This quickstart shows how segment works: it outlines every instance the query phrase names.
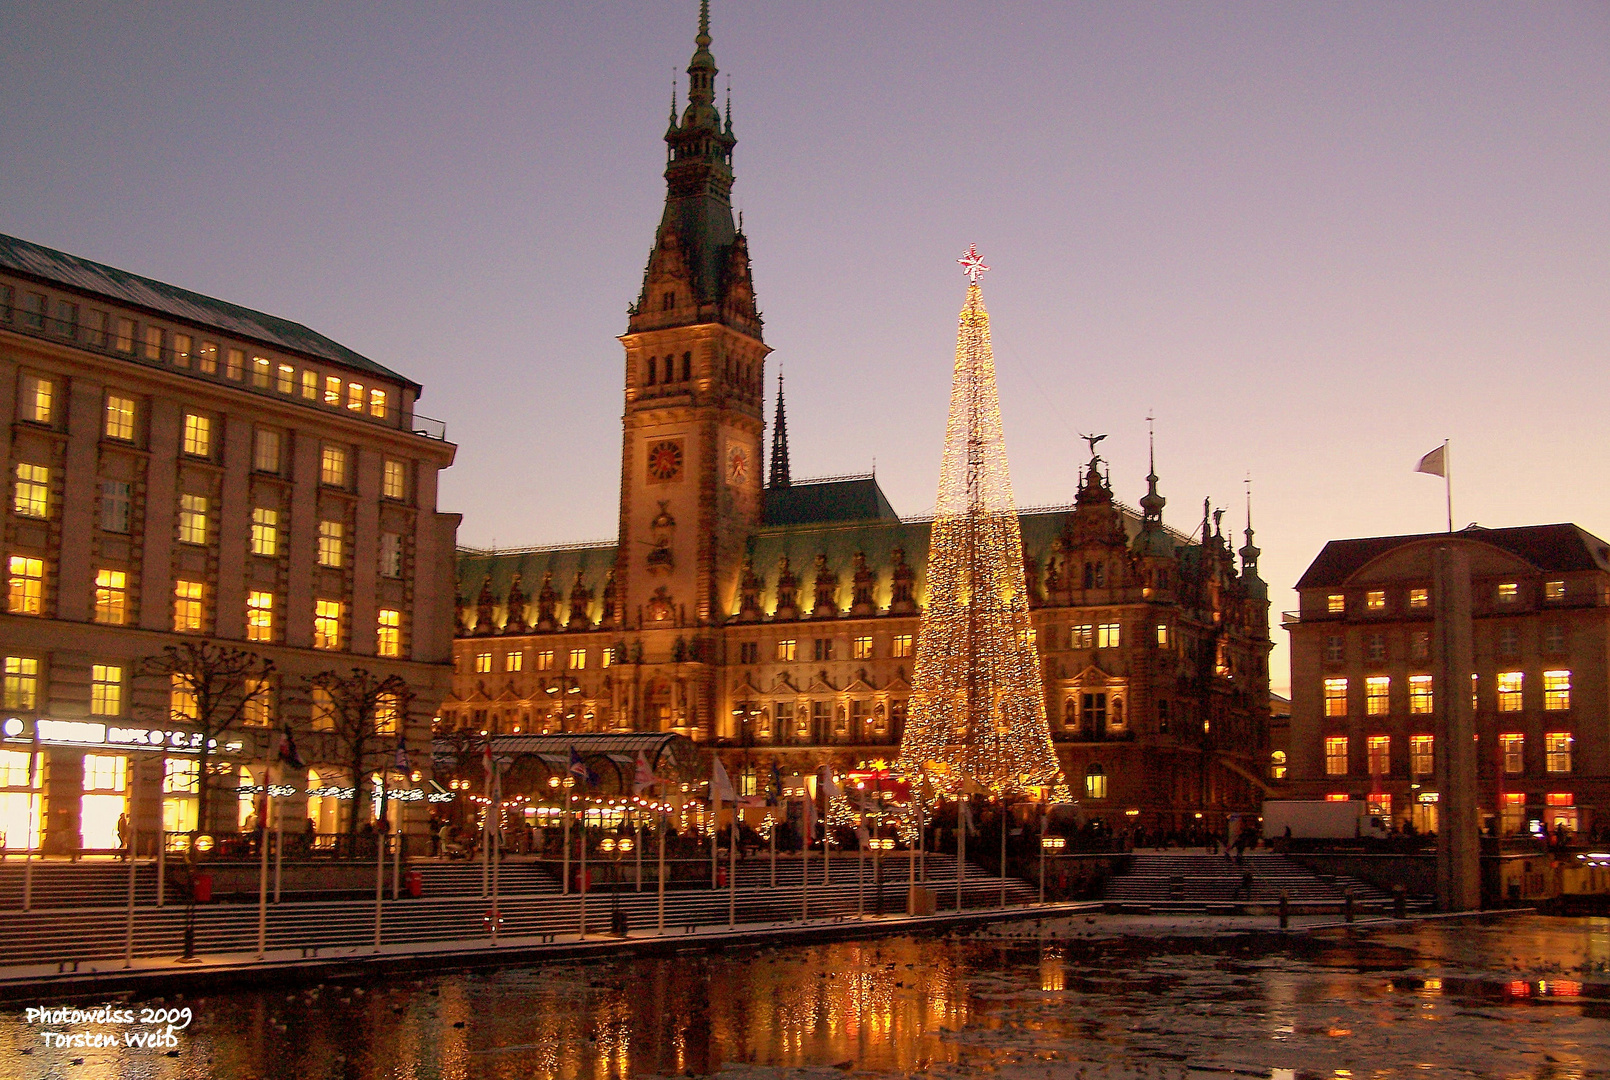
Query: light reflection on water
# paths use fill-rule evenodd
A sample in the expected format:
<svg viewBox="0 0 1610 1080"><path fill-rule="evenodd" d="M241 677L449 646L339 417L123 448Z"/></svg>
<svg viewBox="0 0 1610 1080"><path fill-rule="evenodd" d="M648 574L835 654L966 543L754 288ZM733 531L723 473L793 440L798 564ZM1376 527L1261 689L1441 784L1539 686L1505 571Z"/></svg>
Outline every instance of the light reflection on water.
<svg viewBox="0 0 1610 1080"><path fill-rule="evenodd" d="M800 1068L888 1075L970 1076L986 1069L1005 1077L1268 1076L1341 1078L1464 1075L1574 1080L1610 1073L1610 921L1526 919L1278 940L1269 936L1163 937L1152 927L1081 921L960 938L901 938L768 950L547 965L488 973L235 992L188 1001L199 1014L173 1058L151 1050L51 1050L14 1010L0 1016L0 1076L133 1080L247 1076L349 1080L607 1080L618 1077L721 1074L765 1078Z"/></svg>

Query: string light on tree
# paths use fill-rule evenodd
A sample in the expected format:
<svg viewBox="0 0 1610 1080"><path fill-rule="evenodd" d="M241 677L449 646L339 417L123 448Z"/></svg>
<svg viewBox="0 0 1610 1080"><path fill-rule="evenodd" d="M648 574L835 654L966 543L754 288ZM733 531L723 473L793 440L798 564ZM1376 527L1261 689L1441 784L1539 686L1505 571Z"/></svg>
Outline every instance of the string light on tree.
<svg viewBox="0 0 1610 1080"><path fill-rule="evenodd" d="M960 316L951 401L928 564L927 605L923 612L910 708L896 768L910 778L926 772L933 784L948 795L981 788L996 796L1037 793L1061 802L1070 796L1049 736L1038 659L1030 631L1021 536L1011 490L986 311L978 279L988 268L972 245L959 262L970 282Z"/></svg>

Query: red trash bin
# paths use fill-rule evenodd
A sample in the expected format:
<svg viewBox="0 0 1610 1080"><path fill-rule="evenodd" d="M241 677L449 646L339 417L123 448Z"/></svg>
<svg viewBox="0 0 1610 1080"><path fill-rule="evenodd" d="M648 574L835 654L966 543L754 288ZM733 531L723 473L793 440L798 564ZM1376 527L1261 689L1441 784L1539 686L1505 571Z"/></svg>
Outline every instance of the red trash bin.
<svg viewBox="0 0 1610 1080"><path fill-rule="evenodd" d="M405 875L406 890L409 897L418 899L422 894L423 886L422 873L417 870L411 870Z"/></svg>
<svg viewBox="0 0 1610 1080"><path fill-rule="evenodd" d="M208 873L200 873L195 876L192 887L192 897L195 902L210 902L212 895L212 886L213 882L212 875Z"/></svg>

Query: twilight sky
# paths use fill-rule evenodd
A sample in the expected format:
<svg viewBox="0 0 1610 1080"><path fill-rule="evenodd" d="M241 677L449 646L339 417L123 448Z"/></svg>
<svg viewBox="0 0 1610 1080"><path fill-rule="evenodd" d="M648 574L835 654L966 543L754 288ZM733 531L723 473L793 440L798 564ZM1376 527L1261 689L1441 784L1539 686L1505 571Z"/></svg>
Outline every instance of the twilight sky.
<svg viewBox="0 0 1610 1080"><path fill-rule="evenodd" d="M1442 483L1411 471L1418 455L1451 438L1456 526L1572 521L1610 536L1610 443L1601 436L1610 304L1610 4L1131 4L715 1L712 49L733 94L738 184L773 361L787 373L795 477L870 471L905 515L933 506L963 277L953 260L974 242L995 270L984 279L1018 504L1070 501L1086 431L1104 431L1117 495L1133 505L1144 491L1147 411L1154 411L1167 521L1189 533L1208 495L1240 530L1246 476L1276 612L1296 605L1290 587L1327 538L1442 529ZM460 456L443 481L442 508L464 513L461 543L509 546L613 537L616 528L623 329L658 221L671 76L693 52L694 1L574 3L39 4L0 1L0 231L297 320L425 384L419 411L445 420ZM1285 634L1276 627L1275 688L1286 683Z"/></svg>

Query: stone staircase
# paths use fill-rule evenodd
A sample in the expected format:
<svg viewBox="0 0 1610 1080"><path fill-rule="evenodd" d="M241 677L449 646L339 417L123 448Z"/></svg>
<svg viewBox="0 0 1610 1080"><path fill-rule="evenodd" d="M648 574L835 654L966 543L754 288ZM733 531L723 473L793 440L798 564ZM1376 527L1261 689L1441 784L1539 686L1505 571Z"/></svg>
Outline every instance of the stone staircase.
<svg viewBox="0 0 1610 1080"><path fill-rule="evenodd" d="M1108 903L1164 911L1202 911L1247 905L1276 906L1284 890L1293 906L1340 906L1350 890L1357 905L1370 908L1390 907L1391 895L1371 884L1348 877L1320 875L1276 853L1248 851L1241 866L1219 854L1202 851L1134 851L1129 870L1108 880L1101 898ZM1250 892L1242 885L1247 871L1253 876Z"/></svg>

